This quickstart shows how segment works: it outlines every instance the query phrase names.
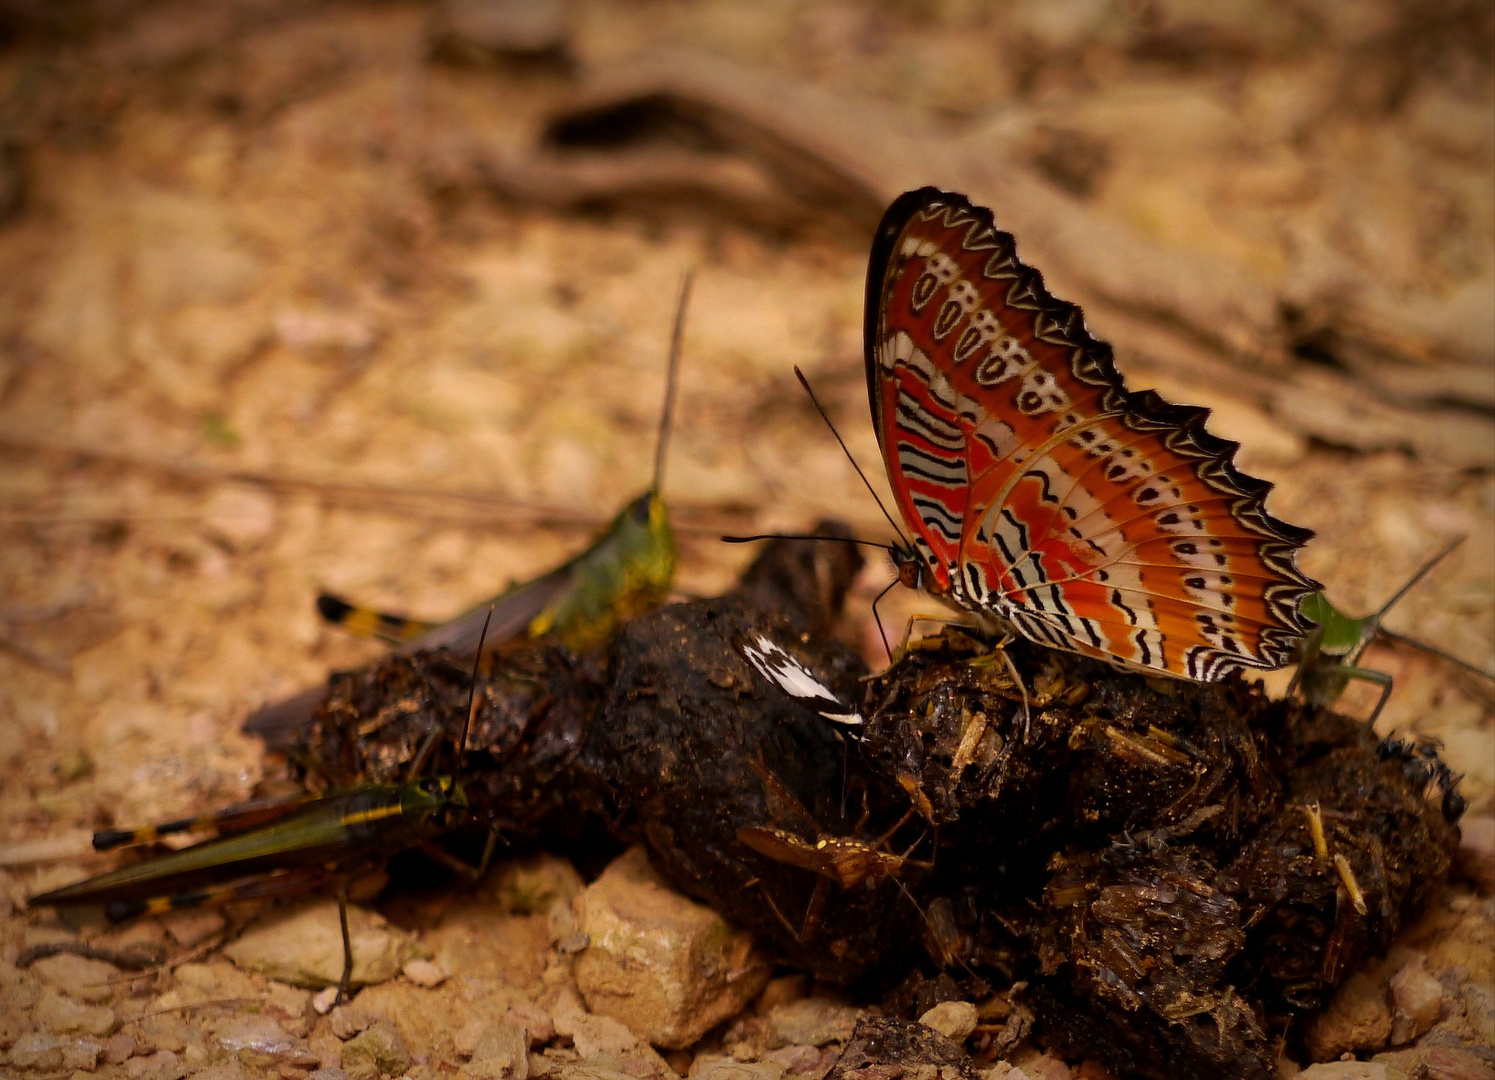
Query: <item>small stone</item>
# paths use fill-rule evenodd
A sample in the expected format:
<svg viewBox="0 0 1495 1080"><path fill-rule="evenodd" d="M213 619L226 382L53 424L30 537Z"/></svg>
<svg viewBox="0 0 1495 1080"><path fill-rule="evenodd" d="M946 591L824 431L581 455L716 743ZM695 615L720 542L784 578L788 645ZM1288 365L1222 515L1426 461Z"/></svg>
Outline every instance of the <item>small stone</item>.
<svg viewBox="0 0 1495 1080"><path fill-rule="evenodd" d="M989 1068L976 1070L980 1080L1032 1080L1031 1076L1021 1068L1004 1061L999 1061Z"/></svg>
<svg viewBox="0 0 1495 1080"><path fill-rule="evenodd" d="M9 1064L22 1070L39 1070L54 1071L61 1067L63 1059L63 1040L54 1035L41 1032L33 1032L20 1036L9 1051Z"/></svg>
<svg viewBox="0 0 1495 1080"><path fill-rule="evenodd" d="M529 1002L522 1002L508 1007L507 1016L524 1027L530 1047L546 1044L555 1036L554 1021L549 1011L537 1004Z"/></svg>
<svg viewBox="0 0 1495 1080"><path fill-rule="evenodd" d="M500 1080L526 1080L528 1073L528 1040L523 1026L513 1020L506 1018L485 1028L471 1053L471 1075Z"/></svg>
<svg viewBox="0 0 1495 1080"><path fill-rule="evenodd" d="M816 1071L822 1055L817 1047L805 1045L791 1045L771 1050L764 1054L761 1060L778 1065L787 1074L804 1074Z"/></svg>
<svg viewBox="0 0 1495 1080"><path fill-rule="evenodd" d="M808 988L808 977L803 974L793 974L774 978L769 981L754 1004L755 1010L759 1015L767 1015L773 1008L800 1000L807 996Z"/></svg>
<svg viewBox="0 0 1495 1080"><path fill-rule="evenodd" d="M340 1068L330 1067L332 1068L321 1068L314 1071L308 1075L307 1080L347 1080L347 1075L346 1071Z"/></svg>
<svg viewBox="0 0 1495 1080"><path fill-rule="evenodd" d="M131 1080L178 1080L185 1075L187 1069L180 1061L177 1054L170 1050L159 1050L148 1056L130 1058L123 1066L124 1073Z"/></svg>
<svg viewBox="0 0 1495 1080"><path fill-rule="evenodd" d="M806 998L772 1009L768 1016L768 1047L773 1049L794 1044L820 1047L832 1042L844 1043L850 1040L860 1014L856 1009L824 998Z"/></svg>
<svg viewBox="0 0 1495 1080"><path fill-rule="evenodd" d="M262 922L224 949L224 954L239 967L296 986L319 988L337 983L342 975L343 951L337 905L331 901L313 905L279 918ZM429 954L412 936L387 924L382 918L361 908L351 907L347 910L354 961L351 985L365 986L393 979L408 962Z"/></svg>
<svg viewBox="0 0 1495 1080"><path fill-rule="evenodd" d="M1050 1053L1046 1053L1023 1061L1021 1069L1031 1080L1072 1080L1072 1072L1064 1061Z"/></svg>
<svg viewBox="0 0 1495 1080"><path fill-rule="evenodd" d="M1305 1033L1305 1045L1314 1061L1330 1064L1347 1052L1375 1052L1384 1048L1392 1032L1392 1015L1387 1003L1385 985L1364 970L1351 976L1338 990L1326 1011L1312 1022Z"/></svg>
<svg viewBox="0 0 1495 1080"><path fill-rule="evenodd" d="M956 1042L963 1042L976 1028L978 1021L977 1009L973 1003L962 1001L945 1001L930 1009L919 1018L919 1022Z"/></svg>
<svg viewBox="0 0 1495 1080"><path fill-rule="evenodd" d="M492 894L509 912L525 915L546 914L556 900L568 905L584 890L584 882L569 860L559 856L543 853L531 858L507 862L498 867L493 876Z"/></svg>
<svg viewBox="0 0 1495 1080"><path fill-rule="evenodd" d="M1387 1066L1383 1063L1371 1061L1338 1061L1314 1064L1299 1073L1296 1080L1391 1080L1391 1075Z"/></svg>
<svg viewBox="0 0 1495 1080"><path fill-rule="evenodd" d="M173 940L180 946L188 948L207 940L225 928L227 922L222 912L213 908L184 908L162 915L160 920Z"/></svg>
<svg viewBox="0 0 1495 1080"><path fill-rule="evenodd" d="M290 1055L296 1050L295 1040L272 1018L262 1014L237 1017L218 1030L216 1037L217 1044L251 1068L265 1068Z"/></svg>
<svg viewBox="0 0 1495 1080"><path fill-rule="evenodd" d="M410 1068L411 1058L394 1026L386 1020L378 1020L343 1044L341 1066L352 1075L362 1068L372 1066L378 1074L390 1076L401 1076Z"/></svg>
<svg viewBox="0 0 1495 1080"><path fill-rule="evenodd" d="M53 986L74 999L89 1002L103 1001L111 997L114 987L111 981L120 978L121 971L112 964L67 953L42 958L30 968L41 981Z"/></svg>
<svg viewBox="0 0 1495 1080"><path fill-rule="evenodd" d="M424 959L417 959L406 963L402 970L403 975L412 982L419 986L430 988L438 986L449 977L449 973L432 961Z"/></svg>
<svg viewBox="0 0 1495 1080"><path fill-rule="evenodd" d="M181 964L174 973L180 989L193 991L184 995L183 1000L194 1001L208 998L259 997L259 989L250 978L227 963L216 962L207 964L195 963Z"/></svg>
<svg viewBox="0 0 1495 1080"><path fill-rule="evenodd" d="M1390 1038L1391 1045L1403 1045L1420 1036L1432 1027L1441 1016L1443 989L1441 983L1428 972L1422 958L1406 964L1392 976L1389 986L1393 1009L1393 1020Z"/></svg>
<svg viewBox="0 0 1495 1080"><path fill-rule="evenodd" d="M634 847L614 861L577 900L577 925L592 943L577 957L574 967L577 984L593 1013L616 1019L653 1045L669 1048L687 1047L718 1023L742 1010L761 990L769 978L770 966L754 945L751 935L726 923L716 912L671 890L649 866L643 847Z"/></svg>
<svg viewBox="0 0 1495 1080"><path fill-rule="evenodd" d="M236 1060L231 1060L216 1064L193 1074L190 1080L251 1080L243 1065Z"/></svg>
<svg viewBox="0 0 1495 1080"><path fill-rule="evenodd" d="M97 1068L103 1044L97 1040L85 1038L64 1041L62 1048L62 1068L92 1072Z"/></svg>
<svg viewBox="0 0 1495 1080"><path fill-rule="evenodd" d="M115 1012L107 1006L88 1006L79 1004L50 990L44 995L35 1008L33 1017L40 1026L55 1034L79 1032L97 1036L106 1036L115 1025Z"/></svg>
<svg viewBox="0 0 1495 1080"><path fill-rule="evenodd" d="M487 1028L487 1024L482 1020L474 1019L459 1028L452 1037L453 1048L456 1054L462 1057L471 1058L476 1050L478 1044Z"/></svg>
<svg viewBox="0 0 1495 1080"><path fill-rule="evenodd" d="M621 1022L610 1017L589 1014L583 1009L574 992L567 988L558 995L553 1014L556 1034L571 1037L577 1057L594 1068L608 1068L596 1062L599 1057L613 1058L634 1077L669 1077L674 1073L656 1051Z"/></svg>
<svg viewBox="0 0 1495 1080"><path fill-rule="evenodd" d="M329 1028L336 1037L345 1041L368 1028L379 1018L358 1007L345 1005L332 1010L329 1020Z"/></svg>
<svg viewBox="0 0 1495 1080"><path fill-rule="evenodd" d="M107 1064L118 1064L122 1063L134 1055L137 1049L136 1040L131 1036L122 1032L110 1036L105 1042L100 1058Z"/></svg>
<svg viewBox="0 0 1495 1080"><path fill-rule="evenodd" d="M313 996L311 1002L313 1010L319 1015L327 1015L334 1007L338 994L338 987L334 985L326 987Z"/></svg>
<svg viewBox="0 0 1495 1080"><path fill-rule="evenodd" d="M782 1066L773 1061L743 1062L727 1056L708 1054L698 1054L693 1061L689 1074L690 1080L779 1080L786 1073Z"/></svg>

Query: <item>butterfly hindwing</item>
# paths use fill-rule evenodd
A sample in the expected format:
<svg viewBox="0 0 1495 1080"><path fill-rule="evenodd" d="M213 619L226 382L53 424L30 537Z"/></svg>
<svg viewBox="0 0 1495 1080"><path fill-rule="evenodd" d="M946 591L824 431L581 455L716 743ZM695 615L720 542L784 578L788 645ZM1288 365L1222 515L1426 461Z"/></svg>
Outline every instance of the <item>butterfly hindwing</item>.
<svg viewBox="0 0 1495 1080"><path fill-rule="evenodd" d="M1294 555L1312 534L1272 518L1263 507L1270 485L1237 472L1231 462L1236 446L1204 431L1205 409L1168 404L1152 392L1128 392L1106 346L1089 335L1079 308L1049 296L1038 272L1019 262L1012 237L996 228L991 213L959 196L928 188L906 194L891 206L876 237L868 276L867 371L874 421L894 495L926 566L928 588L971 610L998 616L1035 641L1198 680L1215 679L1237 668L1273 668L1285 663L1307 628L1298 611L1300 598L1318 587L1296 570Z"/></svg>

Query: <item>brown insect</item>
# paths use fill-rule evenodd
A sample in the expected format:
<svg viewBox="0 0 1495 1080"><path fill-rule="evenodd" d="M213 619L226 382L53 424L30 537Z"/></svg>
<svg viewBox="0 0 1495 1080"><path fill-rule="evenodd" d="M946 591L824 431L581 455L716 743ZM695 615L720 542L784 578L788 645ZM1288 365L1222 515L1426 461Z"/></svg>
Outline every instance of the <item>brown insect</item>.
<svg viewBox="0 0 1495 1080"><path fill-rule="evenodd" d="M813 842L778 826L755 826L738 830L738 839L754 851L777 862L812 872L819 877L799 929L784 915L760 880L756 882L779 920L801 945L812 939L819 926L833 883L847 890L863 884L872 889L885 880L896 880L906 868L933 869L933 861L914 860L911 856L925 839L923 833L902 853L888 849L889 842L915 815L912 806L887 831L871 840L857 839L872 815L864 796L862 813L850 836L825 835L808 811L760 762L752 765L765 786L771 811L777 816L794 816L811 826L818 836Z"/></svg>

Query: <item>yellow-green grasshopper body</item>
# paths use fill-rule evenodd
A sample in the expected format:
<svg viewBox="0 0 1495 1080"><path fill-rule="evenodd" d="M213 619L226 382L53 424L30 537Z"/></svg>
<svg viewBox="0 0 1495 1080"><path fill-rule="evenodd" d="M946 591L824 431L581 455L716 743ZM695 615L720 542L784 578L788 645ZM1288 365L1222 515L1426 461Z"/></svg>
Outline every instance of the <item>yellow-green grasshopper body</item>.
<svg viewBox="0 0 1495 1080"><path fill-rule="evenodd" d="M472 655L486 620L488 643L496 649L519 638L551 638L578 652L606 643L621 623L654 608L667 597L676 567L677 547L661 495L665 457L673 410L684 318L692 282L688 274L682 286L674 324L665 398L656 445L653 482L649 491L631 500L589 547L551 572L522 583L444 623L435 624L378 612L324 592L316 602L324 619L358 635L376 637L391 643L401 655L445 647L460 655ZM284 748L291 734L304 726L327 695L324 687L317 687L256 711L245 720L244 731L263 737L271 748Z"/></svg>
<svg viewBox="0 0 1495 1080"><path fill-rule="evenodd" d="M1299 647L1296 672L1289 691L1298 690L1309 704L1317 708L1327 708L1336 702L1352 680L1364 681L1380 687L1380 696L1367 722L1373 726L1388 700L1393 688L1393 679L1389 674L1360 666L1359 661L1366 648L1381 634L1446 660L1485 678L1491 678L1491 674L1429 645L1386 630L1381 624L1386 615L1397 602L1462 541L1455 541L1429 560L1376 612L1361 618L1352 618L1338 611L1322 592L1311 593L1302 599L1299 610L1315 626Z"/></svg>

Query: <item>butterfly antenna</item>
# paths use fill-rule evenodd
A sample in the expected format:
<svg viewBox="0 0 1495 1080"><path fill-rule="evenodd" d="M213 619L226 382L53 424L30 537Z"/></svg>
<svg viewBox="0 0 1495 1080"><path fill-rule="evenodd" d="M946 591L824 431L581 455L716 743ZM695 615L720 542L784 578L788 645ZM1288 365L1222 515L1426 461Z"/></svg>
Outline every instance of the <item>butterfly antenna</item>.
<svg viewBox="0 0 1495 1080"><path fill-rule="evenodd" d="M1372 617L1374 626L1378 628L1381 620L1392 608L1442 560L1463 543L1465 537L1459 537L1431 558L1407 581L1397 591Z"/></svg>
<svg viewBox="0 0 1495 1080"><path fill-rule="evenodd" d="M468 708L461 739L458 748L460 765L465 766L468 740L477 707L476 692L484 643L495 605L490 604L478 641L470 683Z"/></svg>
<svg viewBox="0 0 1495 1080"><path fill-rule="evenodd" d="M721 541L729 543L744 543L776 539L836 542L873 547L890 552L894 550L889 544L848 537L802 534L756 534L747 536L725 535L720 537Z"/></svg>
<svg viewBox="0 0 1495 1080"><path fill-rule="evenodd" d="M686 271L682 281L674 319L668 365L665 397L657 437L651 492L657 494L661 491L667 447L670 433L678 380L678 368L683 336L684 324L695 272L693 268Z"/></svg>
<svg viewBox="0 0 1495 1080"><path fill-rule="evenodd" d="M810 398L815 408L830 430L860 478L886 518L906 547L910 546L908 539L881 501L875 490L847 446L819 401L801 369L796 365L793 369L798 380Z"/></svg>

